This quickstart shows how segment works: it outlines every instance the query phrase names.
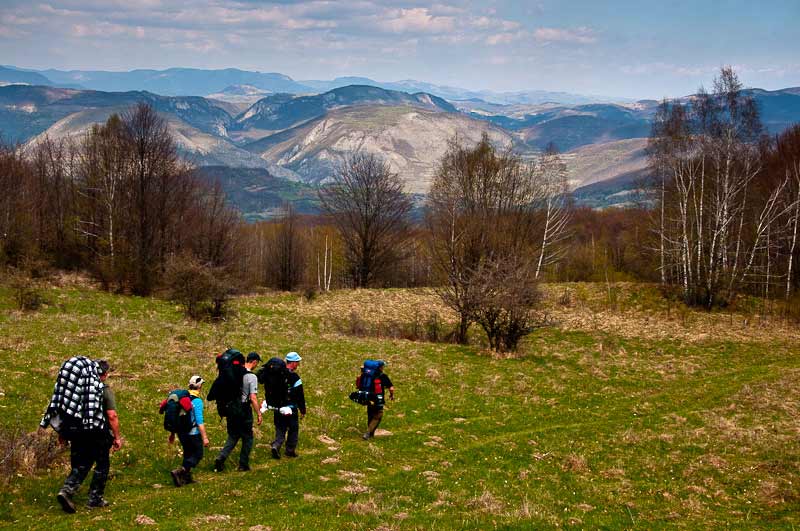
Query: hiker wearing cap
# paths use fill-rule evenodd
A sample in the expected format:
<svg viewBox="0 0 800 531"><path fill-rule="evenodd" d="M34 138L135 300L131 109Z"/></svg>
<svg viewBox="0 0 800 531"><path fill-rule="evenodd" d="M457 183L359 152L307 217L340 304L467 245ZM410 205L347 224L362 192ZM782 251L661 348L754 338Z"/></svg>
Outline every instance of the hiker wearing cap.
<svg viewBox="0 0 800 531"><path fill-rule="evenodd" d="M367 404L367 410L368 422L367 431L363 434L362 439L367 440L373 437L382 419L384 412L385 398L385 394L388 390L390 400L394 401L394 387L388 375L383 372L385 362L381 360L377 360L376 367L376 373L374 377L373 389L375 400ZM357 387L361 387L361 376L357 381Z"/></svg>
<svg viewBox="0 0 800 531"><path fill-rule="evenodd" d="M306 409L302 380L296 371L302 358L295 352L290 352L285 356L286 368L288 369L287 382L289 390L289 407L292 413L286 416L280 409L274 411L275 439L271 445L272 458L279 459L281 446L286 442L285 457L297 457L296 449L298 444L299 434L299 418L305 417Z"/></svg>
<svg viewBox="0 0 800 531"><path fill-rule="evenodd" d="M178 438L183 450L183 460L181 466L171 471L174 484L179 487L194 482L191 471L198 465L204 454L203 448L208 446L209 442L204 423L204 404L200 393L204 380L200 375L194 375L189 380L188 391L193 409L189 412L191 429L187 432L178 431ZM171 432L169 438L169 444L173 443L175 439L175 433Z"/></svg>
<svg viewBox="0 0 800 531"><path fill-rule="evenodd" d="M254 443L253 424L253 412L257 413L257 423L261 426L262 418L257 399L257 391L258 381L256 375L252 372L261 361L259 354L251 351L247 356L244 366L248 372L243 375L240 402L231 405L234 406L227 416L227 439L217 458L215 460L214 471L224 471L224 463L240 439L242 443L239 459L238 471L250 471L249 458Z"/></svg>
<svg viewBox="0 0 800 531"><path fill-rule="evenodd" d="M106 360L93 361L83 356L76 356L63 363L60 369L50 404L40 424L40 428L53 427L59 434L59 440L63 445L69 440L71 470L56 498L64 511L68 513L76 513L74 496L94 465L94 472L89 490L87 507L94 508L106 507L109 503L103 498L110 467L110 449L118 450L123 445L117 416L115 395L106 382L111 368Z"/></svg>

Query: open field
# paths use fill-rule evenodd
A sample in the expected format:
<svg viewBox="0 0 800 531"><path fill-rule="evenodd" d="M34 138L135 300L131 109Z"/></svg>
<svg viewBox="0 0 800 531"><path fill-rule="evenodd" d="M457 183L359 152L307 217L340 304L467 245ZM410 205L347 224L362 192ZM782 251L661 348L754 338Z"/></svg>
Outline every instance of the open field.
<svg viewBox="0 0 800 531"><path fill-rule="evenodd" d="M548 313L558 324L535 333L516 356L492 356L478 345L464 346L340 335L341 324L355 317L371 323L423 321L434 310L445 320L451 318L430 290L367 290L326 294L310 302L295 294L266 294L236 299L234 316L222 324L188 322L174 305L165 301L113 295L69 282L46 291L51 304L34 314L15 311L10 290L0 287L0 433L33 432L48 401L59 364L75 353L108 358L117 369L108 382L116 391L125 447L112 457L112 477L106 493L113 507L93 511L83 508L88 480L76 499L82 507L75 516L63 515L54 497L67 471L64 457L50 470L31 471L22 466L0 486L0 529L248 529L252 531L296 529L404 530L409 529L792 529L800 526L800 332L788 324L736 314L705 314L666 304L642 286L560 285L548 286ZM156 406L170 388L182 387L193 372L213 380L214 356L228 346L272 356L296 349L305 358L300 367L310 411L301 423L299 459L270 459L271 418L257 429L252 472L210 473L213 458L226 433L212 406L206 419L212 445L195 476L199 483L178 489L171 486L168 470L178 464L178 447L168 447ZM385 358L399 398L388 406L381 436L367 443L359 438L365 423L363 408L346 399L361 361L367 356Z"/></svg>

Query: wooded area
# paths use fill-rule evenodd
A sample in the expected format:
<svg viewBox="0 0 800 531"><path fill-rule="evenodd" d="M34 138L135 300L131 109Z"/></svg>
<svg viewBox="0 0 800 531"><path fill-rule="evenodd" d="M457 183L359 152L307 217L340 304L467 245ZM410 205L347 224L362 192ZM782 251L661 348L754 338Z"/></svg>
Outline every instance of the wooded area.
<svg viewBox="0 0 800 531"><path fill-rule="evenodd" d="M523 332L536 326L537 283L544 281L659 281L667 293L676 290L687 304L711 308L727 305L743 294L791 302L798 298L798 229L800 225L800 124L773 138L764 135L753 99L745 94L733 70L723 68L710 93L701 89L693 99L661 103L649 144L652 178L642 185L636 207L598 211L573 206L564 163L552 147L530 162L492 145L486 137L474 147L453 140L438 165L428 197L418 210L384 160L359 152L342 162L332 179L319 189L322 216L300 216L287 204L275 221L246 224L227 201L220 185L203 181L179 154L162 117L143 103L72 140L40 139L24 148L4 146L0 153L0 262L31 274L46 268L88 271L107 290L143 294L166 290L182 301L184 292L200 289L219 312L229 294L262 286L283 290L326 291L339 288L433 286L461 318L457 340L465 341L470 323L480 324L495 349L513 348Z"/></svg>

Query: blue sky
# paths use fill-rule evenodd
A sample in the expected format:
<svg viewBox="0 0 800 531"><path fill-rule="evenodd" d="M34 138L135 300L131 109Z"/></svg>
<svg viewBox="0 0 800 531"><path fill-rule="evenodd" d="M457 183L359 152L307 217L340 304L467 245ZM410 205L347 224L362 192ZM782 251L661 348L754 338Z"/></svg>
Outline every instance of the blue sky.
<svg viewBox="0 0 800 531"><path fill-rule="evenodd" d="M0 64L43 69L121 70L171 67L236 68L283 73L297 79L326 79L346 75L360 75L383 81L415 79L438 84L499 91L536 89L635 98L687 95L702 84L708 86L719 66L733 64L745 85L773 89L800 85L800 0L728 1L569 1L443 0L435 2L388 0L237 1L207 0L0 0Z"/></svg>

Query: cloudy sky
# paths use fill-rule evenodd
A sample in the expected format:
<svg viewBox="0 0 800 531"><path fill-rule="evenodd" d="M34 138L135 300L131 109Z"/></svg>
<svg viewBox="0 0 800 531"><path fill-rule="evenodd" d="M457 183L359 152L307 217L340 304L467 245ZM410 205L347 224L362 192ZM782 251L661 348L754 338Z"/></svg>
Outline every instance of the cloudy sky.
<svg viewBox="0 0 800 531"><path fill-rule="evenodd" d="M271 1L247 0L0 0L0 64L41 69L121 70L170 67L237 68L287 74L297 80L359 75L382 81L414 79L445 85L500 91L534 89L637 98L685 95L704 83L707 87L720 65L733 64L746 85L772 89L800 85L800 0L605 1L599 0L441 0L435 3L410 0L351 0Z"/></svg>

